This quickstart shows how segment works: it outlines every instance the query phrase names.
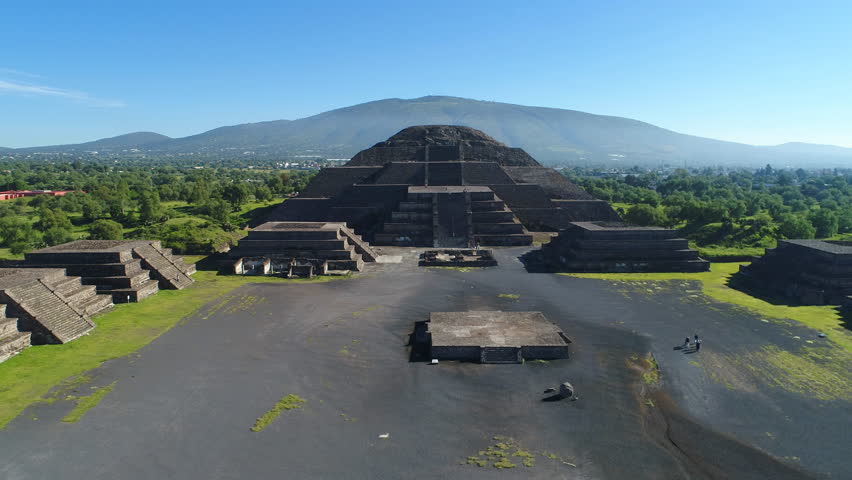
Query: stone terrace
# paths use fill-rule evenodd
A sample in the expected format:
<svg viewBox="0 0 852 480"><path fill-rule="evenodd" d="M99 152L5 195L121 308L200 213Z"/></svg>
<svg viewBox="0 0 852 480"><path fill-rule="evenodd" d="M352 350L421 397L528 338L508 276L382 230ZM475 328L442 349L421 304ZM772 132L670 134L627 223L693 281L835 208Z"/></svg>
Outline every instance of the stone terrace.
<svg viewBox="0 0 852 480"><path fill-rule="evenodd" d="M573 222L555 238L541 249L543 260L550 269L557 271L582 272L690 272L707 271L710 263L700 258L696 250L689 249L687 239L677 238L676 231L659 227L647 227L633 226L618 222Z"/></svg>
<svg viewBox="0 0 852 480"><path fill-rule="evenodd" d="M764 256L757 259L748 266L742 266L736 280L742 282L749 287L785 297L797 303L819 305L824 304L839 305L847 302L848 296L852 295L852 246L841 242L830 242L819 240L780 240L776 249L767 249Z"/></svg>
<svg viewBox="0 0 852 480"><path fill-rule="evenodd" d="M25 254L24 267L65 267L69 274L83 277L83 283L97 286L98 293L110 293L115 303L136 302L156 293L160 289L181 289L193 283L191 276L195 271L195 265L183 263L182 257L174 256L171 250L162 248L160 241L141 240L137 241L80 240L39 250Z"/></svg>

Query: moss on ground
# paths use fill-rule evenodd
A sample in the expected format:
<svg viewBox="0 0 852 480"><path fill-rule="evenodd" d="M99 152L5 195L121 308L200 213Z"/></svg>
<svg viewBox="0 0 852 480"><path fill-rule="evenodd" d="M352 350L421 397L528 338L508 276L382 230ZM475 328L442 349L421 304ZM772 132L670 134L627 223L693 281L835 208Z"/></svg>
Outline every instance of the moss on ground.
<svg viewBox="0 0 852 480"><path fill-rule="evenodd" d="M251 427L251 431L256 432L260 432L279 416L282 412L297 409L301 409L306 400L294 394L288 394L276 403L272 409L256 420L255 424Z"/></svg>
<svg viewBox="0 0 852 480"><path fill-rule="evenodd" d="M852 334L843 327L842 321L837 306L797 306L775 305L727 286L730 277L739 270L739 263L712 263L710 272L692 273L626 273L604 274L562 273L558 275L598 279L619 282L655 282L683 280L701 281L703 294L718 301L743 307L761 316L777 319L788 319L796 321L814 329L831 334L829 340L852 354Z"/></svg>
<svg viewBox="0 0 852 480"><path fill-rule="evenodd" d="M519 466L513 462L518 460L524 467L531 468L535 466L535 462L537 455L521 446L512 438L500 436L496 436L491 439L496 443L490 445L484 450L480 450L476 455L468 456L461 464L473 465L480 467L485 467L489 465L497 469L510 469ZM544 459L561 461L562 463L573 466L573 464L566 462L560 457L552 452L545 451L540 454Z"/></svg>
<svg viewBox="0 0 852 480"><path fill-rule="evenodd" d="M326 282L350 277L316 277L309 279L286 279L274 277L251 277L218 275L212 271L199 271L194 275L195 283L184 290L165 290L139 303L117 305L113 310L94 318L97 327L89 334L67 344L34 346L0 364L0 430L29 405L43 398L52 388L62 385L63 381L98 367L105 361L125 356L138 350L179 323L183 319L197 312L210 302L222 297L238 287L253 283L297 284ZM223 307L231 299L226 299L219 308Z"/></svg>
<svg viewBox="0 0 852 480"><path fill-rule="evenodd" d="M512 299L515 300L520 298L520 295L516 294L510 294L503 293L496 295L500 298Z"/></svg>
<svg viewBox="0 0 852 480"><path fill-rule="evenodd" d="M98 405L104 396L112 390L116 383L115 381L110 384L102 387L95 388L93 393L87 396L77 398L75 408L61 420L64 422L69 423L74 423L81 419L86 412Z"/></svg>

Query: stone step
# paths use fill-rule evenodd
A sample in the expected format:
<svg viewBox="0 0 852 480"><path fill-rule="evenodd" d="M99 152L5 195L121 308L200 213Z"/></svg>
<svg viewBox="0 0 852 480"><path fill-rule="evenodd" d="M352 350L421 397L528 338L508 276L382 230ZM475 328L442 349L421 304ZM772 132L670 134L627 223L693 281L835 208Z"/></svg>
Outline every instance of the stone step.
<svg viewBox="0 0 852 480"><path fill-rule="evenodd" d="M433 237L431 231L430 231L423 234L408 235L397 233L378 233L374 235L374 244L381 245L406 246L420 246L427 247L433 245Z"/></svg>
<svg viewBox="0 0 852 480"><path fill-rule="evenodd" d="M5 318L6 312L6 304L4 304L0 303L0 319Z"/></svg>
<svg viewBox="0 0 852 480"><path fill-rule="evenodd" d="M431 196L428 201L424 202L400 202L398 208L398 212L422 212L431 213L432 207Z"/></svg>
<svg viewBox="0 0 852 480"><path fill-rule="evenodd" d="M303 250L283 248L280 249L276 248L250 249L246 248L240 250L241 257L261 257L268 256L302 258L311 258L343 260L351 260L360 254L356 252L354 247L350 246L348 250Z"/></svg>
<svg viewBox="0 0 852 480"><path fill-rule="evenodd" d="M485 201L471 202L471 210L475 212L484 211L500 211L505 209L505 205L504 202L497 200L491 200L489 201Z"/></svg>
<svg viewBox="0 0 852 480"><path fill-rule="evenodd" d="M249 236L254 240L334 240L340 238L339 231L331 229L282 230L255 230L250 231Z"/></svg>
<svg viewBox="0 0 852 480"><path fill-rule="evenodd" d="M193 280L183 271L175 265L173 259L163 254L157 246L153 244L134 248L133 253L141 258L143 266L151 271L151 277L159 281L160 288L169 289L182 289L192 284Z"/></svg>
<svg viewBox="0 0 852 480"><path fill-rule="evenodd" d="M529 234L498 235L476 234L474 237L479 246L524 246L531 245L533 241L533 236Z"/></svg>
<svg viewBox="0 0 852 480"><path fill-rule="evenodd" d="M19 331L17 318L8 318L4 316L0 318L0 338L5 337L11 334L16 333Z"/></svg>
<svg viewBox="0 0 852 480"><path fill-rule="evenodd" d="M80 304L80 309L84 311L86 315L93 316L97 314L105 312L113 307L112 296L104 294L96 294L91 297Z"/></svg>
<svg viewBox="0 0 852 480"><path fill-rule="evenodd" d="M89 264L67 265L66 270L68 275L73 275L85 278L88 277L102 277L125 276L131 276L144 270L139 259L129 259L123 262L95 264Z"/></svg>
<svg viewBox="0 0 852 480"><path fill-rule="evenodd" d="M341 250L346 249L350 246L347 238L340 238L342 239L324 240L258 240L244 239L239 242L238 250L245 248L253 248L257 249L268 248L285 248L301 250L308 250L312 249L321 250Z"/></svg>
<svg viewBox="0 0 852 480"><path fill-rule="evenodd" d="M78 289L63 295L69 303L77 305L82 302L86 301L93 296L96 295L96 286L92 285L86 285L78 284Z"/></svg>
<svg viewBox="0 0 852 480"><path fill-rule="evenodd" d="M64 295L67 297L70 293L80 289L82 284L79 276L65 276L64 278L51 282L45 282L51 289Z"/></svg>
<svg viewBox="0 0 852 480"><path fill-rule="evenodd" d="M432 224L403 223L385 223L383 226L383 233L404 233L427 232L432 230Z"/></svg>
<svg viewBox="0 0 852 480"><path fill-rule="evenodd" d="M391 221L395 223L431 223L433 215L431 211L427 212L412 212L396 211L391 213Z"/></svg>
<svg viewBox="0 0 852 480"><path fill-rule="evenodd" d="M0 338L0 362L4 361L25 349L31 346L31 332L18 332L8 336Z"/></svg>
<svg viewBox="0 0 852 480"><path fill-rule="evenodd" d="M329 260L327 264L328 270L339 270L362 271L364 266L364 261L360 257L354 260Z"/></svg>
<svg viewBox="0 0 852 480"><path fill-rule="evenodd" d="M133 288L127 288L104 290L103 291L99 290L99 293L107 294L111 295L113 304L138 302L150 296L155 294L159 291L158 282L153 280L150 280Z"/></svg>
<svg viewBox="0 0 852 480"><path fill-rule="evenodd" d="M358 235L347 227L342 227L341 232L355 248L356 252L361 255L363 260L369 262L375 262L378 257L378 255L367 242L366 242Z"/></svg>
<svg viewBox="0 0 852 480"><path fill-rule="evenodd" d="M525 233L523 225L519 223L509 222L511 223L476 223L473 225L474 233L479 234L520 234Z"/></svg>
<svg viewBox="0 0 852 480"><path fill-rule="evenodd" d="M6 290L6 296L16 304L18 310L26 312L27 316L37 323L60 343L66 343L84 334L95 327L89 319L42 283L36 282L20 288ZM53 341L47 337L44 341Z"/></svg>
<svg viewBox="0 0 852 480"><path fill-rule="evenodd" d="M474 212L472 214L472 221L474 224L481 223L509 223L514 222L515 218L514 213L508 210L502 211Z"/></svg>
<svg viewBox="0 0 852 480"><path fill-rule="evenodd" d="M96 285L98 290L135 288L137 286L150 280L151 279L150 272L146 270L143 270L132 276L96 277L85 278L83 282L87 285Z"/></svg>

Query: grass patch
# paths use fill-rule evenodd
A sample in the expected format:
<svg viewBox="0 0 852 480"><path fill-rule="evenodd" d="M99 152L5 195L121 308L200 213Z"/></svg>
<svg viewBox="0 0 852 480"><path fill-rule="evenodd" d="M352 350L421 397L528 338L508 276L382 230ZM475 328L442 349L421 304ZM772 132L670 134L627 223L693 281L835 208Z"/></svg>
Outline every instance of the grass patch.
<svg viewBox="0 0 852 480"><path fill-rule="evenodd" d="M516 441L511 438L500 436L496 436L492 439L495 443L488 446L485 450L478 451L477 455L468 456L461 464L473 465L480 467L485 467L489 465L497 469L510 469L519 466L513 462L519 461L525 467L530 468L534 467L537 455L519 445ZM550 460L565 461L554 453L545 451L541 455L546 459Z"/></svg>
<svg viewBox="0 0 852 480"><path fill-rule="evenodd" d="M105 361L125 356L138 350L202 307L241 286L252 283L277 283L286 284L319 283L349 277L316 277L309 279L286 279L275 277L220 276L213 271L199 271L194 275L195 283L184 290L164 290L143 302L117 305L112 311L95 317L96 328L89 334L67 344L34 346L0 364L0 430L30 404L43 398L54 386L61 385L64 380L96 368Z"/></svg>
<svg viewBox="0 0 852 480"><path fill-rule="evenodd" d="M750 257L760 256L764 255L765 247L729 247L723 246L709 245L701 247L696 246L701 257L709 260L718 262L733 261L741 261Z"/></svg>
<svg viewBox="0 0 852 480"><path fill-rule="evenodd" d="M849 373L852 368L852 356L844 352L838 352L828 355L821 349L806 347L795 353L783 350L775 346L767 346L762 349L736 357L733 362L746 366L755 376L764 378L775 387L813 397L824 401L852 399L852 381L849 377Z"/></svg>
<svg viewBox="0 0 852 480"><path fill-rule="evenodd" d="M837 306L798 306L776 305L731 288L727 284L730 277L738 271L740 263L712 263L710 272L692 273L615 273L611 274L559 273L561 275L583 278L591 278L612 281L627 282L688 280L701 282L703 294L718 301L743 307L758 315L771 318L794 320L814 329L830 333L830 340L848 352L852 352L852 334L844 328Z"/></svg>
<svg viewBox="0 0 852 480"><path fill-rule="evenodd" d="M20 260L24 258L24 254L12 254L9 248L0 248L0 260Z"/></svg>
<svg viewBox="0 0 852 480"><path fill-rule="evenodd" d="M289 394L284 397L275 404L275 406L256 421L253 427L251 427L251 431L256 432L260 432L280 415L282 412L296 409L300 409L306 400L294 394Z"/></svg>
<svg viewBox="0 0 852 480"><path fill-rule="evenodd" d="M513 299L519 299L520 297L520 295L516 294L508 294L503 293L496 295L500 298Z"/></svg>
<svg viewBox="0 0 852 480"><path fill-rule="evenodd" d="M62 422L70 423L74 423L81 419L84 414L89 410L99 404L103 397L111 391L115 385L116 381L110 384L102 387L96 388L92 394L77 399L76 405L72 411L62 419Z"/></svg>
<svg viewBox="0 0 852 480"><path fill-rule="evenodd" d="M467 267L445 266L429 266L428 269L433 270L453 270L461 272L468 272L478 270L486 267Z"/></svg>
<svg viewBox="0 0 852 480"><path fill-rule="evenodd" d="M650 352L644 357L645 371L643 371L642 376L643 381L646 385L653 386L659 384L660 380L660 372L659 367L654 357Z"/></svg>

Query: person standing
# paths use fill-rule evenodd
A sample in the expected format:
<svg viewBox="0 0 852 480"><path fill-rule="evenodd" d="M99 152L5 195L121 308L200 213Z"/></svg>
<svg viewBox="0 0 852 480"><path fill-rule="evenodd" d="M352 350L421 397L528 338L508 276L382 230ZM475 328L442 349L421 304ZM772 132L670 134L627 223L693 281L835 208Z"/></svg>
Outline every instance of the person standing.
<svg viewBox="0 0 852 480"><path fill-rule="evenodd" d="M701 341L698 336L699 335L695 334L694 337L695 350L698 351L700 350L701 345Z"/></svg>
<svg viewBox="0 0 852 480"><path fill-rule="evenodd" d="M687 336L682 346L683 351L684 350L688 348L690 343L690 338Z"/></svg>

